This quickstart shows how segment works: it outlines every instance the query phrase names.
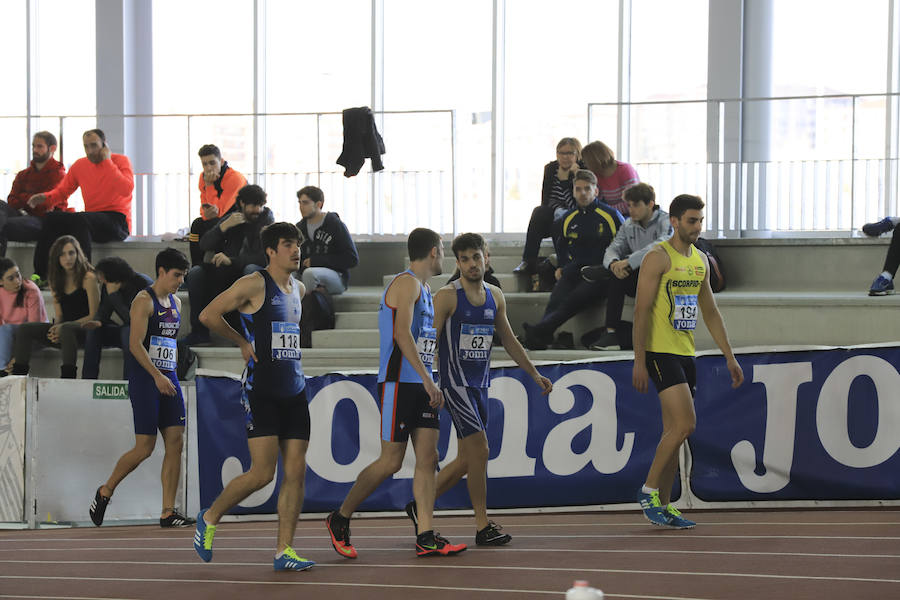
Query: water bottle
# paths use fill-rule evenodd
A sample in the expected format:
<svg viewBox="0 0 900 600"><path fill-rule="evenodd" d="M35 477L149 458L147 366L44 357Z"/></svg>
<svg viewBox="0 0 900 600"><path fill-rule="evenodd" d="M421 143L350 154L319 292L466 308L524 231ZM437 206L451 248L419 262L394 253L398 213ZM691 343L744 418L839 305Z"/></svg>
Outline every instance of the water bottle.
<svg viewBox="0 0 900 600"><path fill-rule="evenodd" d="M566 592L566 600L603 600L604 596L602 591L589 586L588 582L583 580L578 580L574 582L573 587Z"/></svg>

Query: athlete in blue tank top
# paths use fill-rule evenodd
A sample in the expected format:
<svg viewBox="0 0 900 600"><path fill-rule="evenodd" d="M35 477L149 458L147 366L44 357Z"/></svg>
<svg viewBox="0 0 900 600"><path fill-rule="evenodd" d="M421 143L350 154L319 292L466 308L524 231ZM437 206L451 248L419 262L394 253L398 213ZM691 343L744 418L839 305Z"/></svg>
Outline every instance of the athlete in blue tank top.
<svg viewBox="0 0 900 600"><path fill-rule="evenodd" d="M427 280L442 273L443 246L439 234L428 229L418 228L410 233L408 240L410 268L392 279L383 294L378 319L380 335L380 366L378 378L378 399L381 416L382 445L380 457L362 471L339 509L328 515L326 523L334 549L344 558L356 558L357 552L350 542L349 518L362 502L386 479L400 470L411 434L416 461L413 483L413 489L421 510L417 524L416 556L455 554L466 549L464 544L454 545L433 531L432 522L439 427L438 412L444 398L434 382L431 368L436 344L431 293Z"/></svg>
<svg viewBox="0 0 900 600"><path fill-rule="evenodd" d="M209 507L199 512L193 546L203 561L211 561L213 540L218 522L231 508L272 480L280 451L284 473L278 497L278 535L273 566L275 570L304 570L314 566L315 562L299 557L291 547L303 499L306 458L310 432L310 418L301 363L300 336L301 299L305 293L304 285L291 275L300 267L299 232L293 224L282 222L267 226L259 235L268 260L267 269L244 276L212 301L200 315L200 320L212 331L238 345L247 366L244 379L242 399L247 419L247 432L251 463L249 471L233 479ZM243 335L234 330L223 317L235 309L241 313Z"/></svg>
<svg viewBox="0 0 900 600"><path fill-rule="evenodd" d="M457 237L452 245L460 275L459 279L440 289L435 296L435 321L439 343L439 379L446 406L452 418L459 439L457 458L441 469L436 482L436 498L453 487L465 474L476 521L475 544L489 546L504 545L512 539L509 535L501 532L501 527L488 519L486 508L486 477L489 452L486 430L491 344L496 331L510 357L529 374L544 395L552 390L552 382L539 374L513 333L506 315L505 299L499 287L485 283L483 277L487 267L485 242L479 234L467 233ZM414 501L407 506L407 512L412 518L418 510Z"/></svg>
<svg viewBox="0 0 900 600"><path fill-rule="evenodd" d="M194 521L175 511L175 497L179 479L185 418L183 396L177 377L177 349L175 340L180 326L180 302L174 294L183 282L190 263L183 253L168 247L156 256L157 280L134 297L130 312L129 349L133 357L128 369L130 398L134 416L135 446L119 458L108 481L99 487L89 511L92 521L99 527L102 523L109 500L118 484L145 459L151 455L156 443L157 431L161 433L165 446L161 477L163 507L160 518L160 527L181 527L191 525Z"/></svg>

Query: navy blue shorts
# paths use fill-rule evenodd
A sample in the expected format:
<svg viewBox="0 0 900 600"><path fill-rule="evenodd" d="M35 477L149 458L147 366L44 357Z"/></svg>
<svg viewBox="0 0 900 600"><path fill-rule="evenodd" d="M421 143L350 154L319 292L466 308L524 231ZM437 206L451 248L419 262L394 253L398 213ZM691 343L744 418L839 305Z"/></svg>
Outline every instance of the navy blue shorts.
<svg viewBox="0 0 900 600"><path fill-rule="evenodd" d="M244 388L242 392L242 403L244 407L246 416L246 427L248 438L276 436L280 439L294 439L309 440L311 427L309 408L305 388L296 395L284 396L278 396L268 393Z"/></svg>
<svg viewBox="0 0 900 600"><path fill-rule="evenodd" d="M129 376L129 391L133 412L134 428L135 434L150 435L155 436L157 432L170 427L176 426L185 427L185 411L182 391L175 372L162 372L173 382L176 392L175 396L164 396L158 390L152 376L139 366L135 366Z"/></svg>
<svg viewBox="0 0 900 600"><path fill-rule="evenodd" d="M458 387L454 386L442 389L446 407L453 421L458 438L462 439L476 433L485 431L485 425L487 418L488 389L477 387Z"/></svg>

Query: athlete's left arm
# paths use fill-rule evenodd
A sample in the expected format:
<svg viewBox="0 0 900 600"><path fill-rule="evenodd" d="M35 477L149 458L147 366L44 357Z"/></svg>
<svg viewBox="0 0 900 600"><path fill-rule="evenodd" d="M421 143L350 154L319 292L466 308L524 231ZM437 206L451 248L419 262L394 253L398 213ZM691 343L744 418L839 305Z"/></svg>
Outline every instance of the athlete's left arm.
<svg viewBox="0 0 900 600"><path fill-rule="evenodd" d="M514 334L507 317L505 299L500 288L490 284L485 284L494 299L497 309L495 317L495 328L506 351L519 367L526 371L542 390L542 394L546 395L552 391L552 384L549 379L541 375L528 357L525 350Z"/></svg>
<svg viewBox="0 0 900 600"><path fill-rule="evenodd" d="M444 326L448 318L455 312L456 306L456 297L455 288L449 285L441 288L434 296L433 307L434 305L434 319L433 321L436 332L435 340L440 340Z"/></svg>
<svg viewBox="0 0 900 600"><path fill-rule="evenodd" d="M711 335L725 357L727 366L732 379L732 388L740 386L744 378L742 370L735 357L729 342L723 318L717 306L709 281L709 266L707 257L702 253L698 253L705 264L705 275L698 296L698 304L702 313L705 324Z"/></svg>

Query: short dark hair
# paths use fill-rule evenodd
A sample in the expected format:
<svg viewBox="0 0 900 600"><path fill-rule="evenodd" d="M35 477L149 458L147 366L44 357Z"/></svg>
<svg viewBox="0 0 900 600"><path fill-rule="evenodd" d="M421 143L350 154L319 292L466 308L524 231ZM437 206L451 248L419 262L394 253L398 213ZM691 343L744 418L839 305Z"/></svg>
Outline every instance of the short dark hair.
<svg viewBox="0 0 900 600"><path fill-rule="evenodd" d="M102 273L105 280L112 283L121 283L130 280L135 274L134 270L125 260L120 257L113 256L101 259L94 267L96 271Z"/></svg>
<svg viewBox="0 0 900 600"><path fill-rule="evenodd" d="M4 276L6 272L13 268L17 268L18 266L13 259L6 257L0 257L0 279ZM23 283L16 295L14 306L19 307L24 306L24 299L27 289L23 279Z"/></svg>
<svg viewBox="0 0 900 600"><path fill-rule="evenodd" d="M624 198L626 201L641 202L648 205L652 202L655 202L655 190L651 185L644 183L639 183L625 190L624 194Z"/></svg>
<svg viewBox="0 0 900 600"><path fill-rule="evenodd" d="M598 181L596 175L591 171L587 169L577 169L574 179L576 181L587 181L596 187L598 185Z"/></svg>
<svg viewBox="0 0 900 600"><path fill-rule="evenodd" d="M670 216L679 220L687 210L702 210L705 205L700 196L686 194L682 194L675 197L670 204L669 211Z"/></svg>
<svg viewBox="0 0 900 600"><path fill-rule="evenodd" d="M294 224L287 222L277 222L269 225L262 229L260 236L261 243L264 250L268 249L272 249L276 251L281 240L291 240L299 242L300 236L299 230Z"/></svg>
<svg viewBox="0 0 900 600"><path fill-rule="evenodd" d="M431 250L441 245L442 241L441 236L437 233L427 228L416 228L410 232L407 243L408 252L410 261L421 260L427 258L430 254Z"/></svg>
<svg viewBox="0 0 900 600"><path fill-rule="evenodd" d="M212 144L206 144L201 147L198 152L198 157L213 155L220 159L221 159L221 153L218 147Z"/></svg>
<svg viewBox="0 0 900 600"><path fill-rule="evenodd" d="M88 130L83 133L83 138L89 134L95 134L100 138L103 143L106 143L106 137L104 132L98 128Z"/></svg>
<svg viewBox="0 0 900 600"><path fill-rule="evenodd" d="M248 184L241 188L236 195L236 202L240 203L242 206L248 204L263 206L266 202L267 194L259 185L253 184Z"/></svg>
<svg viewBox="0 0 900 600"><path fill-rule="evenodd" d="M56 146L58 145L56 136L48 131L40 131L35 133L33 137L36 138L41 138L48 146Z"/></svg>
<svg viewBox="0 0 900 600"><path fill-rule="evenodd" d="M455 256L458 258L460 252L467 250L480 250L484 256L486 253L486 246L484 238L480 235L476 233L463 233L456 237L452 243L451 248Z"/></svg>
<svg viewBox="0 0 900 600"><path fill-rule="evenodd" d="M190 263L184 253L177 249L168 246L157 254L155 262L156 274L159 275L160 268L167 272L171 270L176 269L187 271L190 267Z"/></svg>
<svg viewBox="0 0 900 600"><path fill-rule="evenodd" d="M323 191L319 188L315 186L306 186L297 191L297 195L298 201L302 195L306 195L315 203L320 203L324 204L324 195Z"/></svg>

